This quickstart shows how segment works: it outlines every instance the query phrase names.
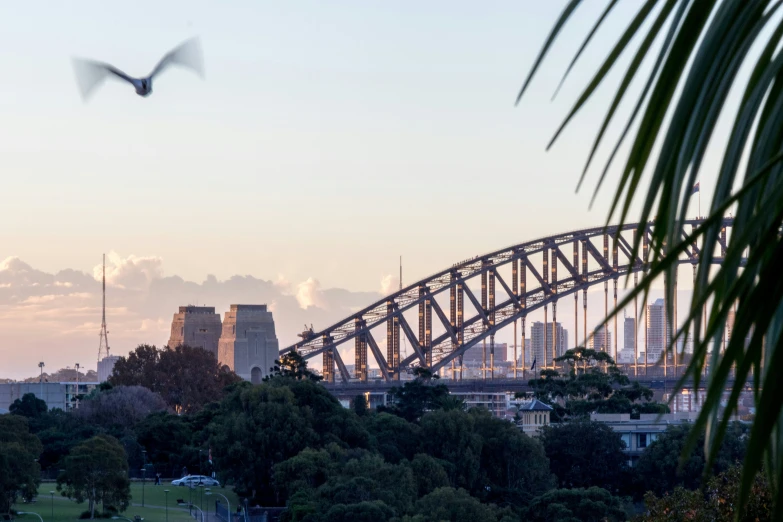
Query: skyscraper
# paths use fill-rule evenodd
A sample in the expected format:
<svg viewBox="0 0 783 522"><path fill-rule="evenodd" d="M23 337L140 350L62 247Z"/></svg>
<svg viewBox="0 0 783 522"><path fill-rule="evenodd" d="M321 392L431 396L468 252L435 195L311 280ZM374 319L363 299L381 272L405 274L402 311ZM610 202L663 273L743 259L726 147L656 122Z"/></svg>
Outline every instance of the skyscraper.
<svg viewBox="0 0 783 522"><path fill-rule="evenodd" d="M661 298L648 305L647 310L648 359L649 364L655 363L659 361L664 350L668 346L671 336L667 329L666 320L665 301Z"/></svg>
<svg viewBox="0 0 783 522"><path fill-rule="evenodd" d="M602 326L596 329L591 336L588 344L588 348L598 351L604 351L612 354L613 346L611 343L612 339L612 333L609 329ZM603 339L605 335L607 339Z"/></svg>
<svg viewBox="0 0 783 522"><path fill-rule="evenodd" d="M624 320L624 344L623 348L626 350L635 350L635 339L636 329L635 318L631 317L626 317Z"/></svg>
<svg viewBox="0 0 783 522"><path fill-rule="evenodd" d="M544 322L533 322L531 326L531 351L532 359L536 361L536 370L543 366L552 366L552 361L553 343L556 342L555 349L555 358L563 355L567 349L568 343L567 331L563 328L561 323L556 323L556 339L553 338L553 330L551 321L546 323L547 348L548 349L544 350Z"/></svg>

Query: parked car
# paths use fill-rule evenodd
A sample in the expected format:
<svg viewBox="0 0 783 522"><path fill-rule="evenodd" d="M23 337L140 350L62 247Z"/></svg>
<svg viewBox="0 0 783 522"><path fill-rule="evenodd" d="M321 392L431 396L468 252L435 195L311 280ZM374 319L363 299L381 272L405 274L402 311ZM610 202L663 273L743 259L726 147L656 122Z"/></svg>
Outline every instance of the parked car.
<svg viewBox="0 0 783 522"><path fill-rule="evenodd" d="M179 486L185 486L194 487L199 485L220 487L219 481L210 477L201 475L188 475L188 476L178 479L171 481L172 485Z"/></svg>

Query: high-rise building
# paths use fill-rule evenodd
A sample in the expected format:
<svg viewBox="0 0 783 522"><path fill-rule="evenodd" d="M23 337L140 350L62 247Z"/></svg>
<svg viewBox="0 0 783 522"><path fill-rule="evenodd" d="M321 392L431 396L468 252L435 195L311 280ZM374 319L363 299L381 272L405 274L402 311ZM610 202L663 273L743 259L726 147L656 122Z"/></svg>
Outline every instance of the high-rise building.
<svg viewBox="0 0 783 522"><path fill-rule="evenodd" d="M200 347L212 353L217 357L218 353L218 345L222 329L220 315L216 313L214 307L194 306L179 306L179 312L174 314L171 327L171 334L167 346L173 348L183 345L194 347Z"/></svg>
<svg viewBox="0 0 783 522"><path fill-rule="evenodd" d="M731 339L732 332L734 328L735 319L736 315L734 310L730 310L727 317L726 327L725 331L726 339L727 344ZM752 337L753 329L751 328L745 340L745 346L747 347L750 342Z"/></svg>
<svg viewBox="0 0 783 522"><path fill-rule="evenodd" d="M635 318L631 317L626 317L624 320L624 349L634 351L635 347L636 324Z"/></svg>
<svg viewBox="0 0 783 522"><path fill-rule="evenodd" d="M120 357L115 355L116 356L109 356L105 357L98 362L97 370L99 382L104 382L108 380L112 373L116 362L118 361Z"/></svg>
<svg viewBox="0 0 783 522"><path fill-rule="evenodd" d="M665 303L664 299L658 299L647 306L647 325L648 347L648 362L652 364L659 361L664 350L669 344L667 341L671 339L666 323L666 318Z"/></svg>
<svg viewBox="0 0 783 522"><path fill-rule="evenodd" d="M225 315L223 322L223 329L218 348L218 359L221 364L225 364L241 377L256 384L269 374L279 354L279 347L275 332L274 320L266 305L241 305L233 304Z"/></svg>
<svg viewBox="0 0 783 522"><path fill-rule="evenodd" d="M588 343L588 348L598 351L604 351L611 354L613 349L612 340L612 332L606 327L603 326L596 329L592 334ZM605 335L607 339L604 339Z"/></svg>
<svg viewBox="0 0 783 522"><path fill-rule="evenodd" d="M483 364L484 358L484 346L481 341L467 350L463 356L463 363L466 365L479 366ZM506 362L508 359L508 343L496 343L494 345L494 362ZM486 343L487 359L487 364L490 364L491 343L488 339Z"/></svg>
<svg viewBox="0 0 783 522"><path fill-rule="evenodd" d="M551 366L553 357L553 345L554 347L554 357L562 356L568 348L568 342L567 331L563 328L561 323L556 323L556 339L553 335L553 326L551 322L546 322L547 349L544 350L544 322L533 322L531 326L531 350L533 358L532 360L536 360L536 370L543 366Z"/></svg>

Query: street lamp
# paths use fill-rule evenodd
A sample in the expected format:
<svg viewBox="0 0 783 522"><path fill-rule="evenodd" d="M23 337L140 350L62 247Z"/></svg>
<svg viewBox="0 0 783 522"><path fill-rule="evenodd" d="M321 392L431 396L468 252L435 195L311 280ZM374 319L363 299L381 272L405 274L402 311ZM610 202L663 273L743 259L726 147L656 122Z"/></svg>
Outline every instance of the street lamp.
<svg viewBox="0 0 783 522"><path fill-rule="evenodd" d="M165 508L166 518L166 522L168 522L168 514L167 499L169 491L168 489L164 489L165 497Z"/></svg>
<svg viewBox="0 0 783 522"><path fill-rule="evenodd" d="M54 491L50 491L51 499L51 517L53 520L53 496L55 492Z"/></svg>
<svg viewBox="0 0 783 522"><path fill-rule="evenodd" d="M38 363L38 367L40 368L40 382L39 380L41 391L41 400L44 400L43 382L43 378L42 373L43 375L43 369L45 365L43 361L42 361Z"/></svg>
<svg viewBox="0 0 783 522"><path fill-rule="evenodd" d="M199 484L200 492L200 504L202 511L203 509L203 495L204 489L205 487L203 483L201 483Z"/></svg>
<svg viewBox="0 0 783 522"><path fill-rule="evenodd" d="M145 495L146 469L146 450L142 450L143 458L143 466L142 471L141 469L143 475L142 480L142 507L145 507Z"/></svg>
<svg viewBox="0 0 783 522"><path fill-rule="evenodd" d="M21 511L16 513L20 515L24 515L28 514L37 516L41 521L42 522L43 522L43 520L41 516L37 513L33 512L25 512Z"/></svg>
<svg viewBox="0 0 783 522"><path fill-rule="evenodd" d="M206 489L205 490L205 494L209 496L210 495L214 495L212 494L218 495L224 498L227 504L227 513L228 513L226 522L230 522L231 516L231 510L230 503L226 496L220 493L213 492L208 488Z"/></svg>
<svg viewBox="0 0 783 522"><path fill-rule="evenodd" d="M197 506L191 503L186 504L184 503L180 503L177 505L182 506L186 506L194 508L199 510L201 514L201 516L202 522L204 522L204 512Z"/></svg>
<svg viewBox="0 0 783 522"><path fill-rule="evenodd" d="M79 402L78 398L79 394L79 373L80 365L81 364L77 363L75 364L76 372L76 407L78 410Z"/></svg>

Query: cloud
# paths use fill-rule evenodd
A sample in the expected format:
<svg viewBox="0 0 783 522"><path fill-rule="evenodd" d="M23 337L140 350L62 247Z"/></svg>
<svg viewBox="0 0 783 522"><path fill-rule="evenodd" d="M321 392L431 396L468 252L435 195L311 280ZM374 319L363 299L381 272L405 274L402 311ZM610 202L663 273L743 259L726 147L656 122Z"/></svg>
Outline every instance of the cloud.
<svg viewBox="0 0 783 522"><path fill-rule="evenodd" d="M158 257L138 257L132 254L124 258L112 251L107 255L106 278L107 285L129 289L146 289L153 280L163 277L162 259ZM93 268L93 275L96 281L101 281L103 265L98 265Z"/></svg>
<svg viewBox="0 0 783 522"><path fill-rule="evenodd" d="M391 274L388 274L381 277L380 286L380 292L382 295L386 295L390 294L399 289L399 277Z"/></svg>
<svg viewBox="0 0 783 522"><path fill-rule="evenodd" d="M302 309L306 309L312 306L324 308L324 301L320 291L320 282L311 277L297 285L296 297L297 301Z"/></svg>
<svg viewBox="0 0 783 522"><path fill-rule="evenodd" d="M378 292L357 292L339 288L324 288L314 276L295 284L281 273L267 280L249 276L233 276L223 280L209 274L201 284L173 275L165 276L161 257L121 256L113 252L107 256L107 279L106 314L112 355L125 355L143 342L162 346L168 341L173 314L184 304L212 305L221 316L234 304L266 304L273 313L280 347L285 347L297 341L303 324L313 324L316 329L326 327L381 298ZM38 270L16 257L10 257L0 262L0 328L3 332L3 341L0 345L0 360L4 360L0 377L23 378L35 374L39 360L45 360L47 367L60 368L79 362L85 367L95 368L101 319L101 265L90 273L66 268L53 274Z"/></svg>

